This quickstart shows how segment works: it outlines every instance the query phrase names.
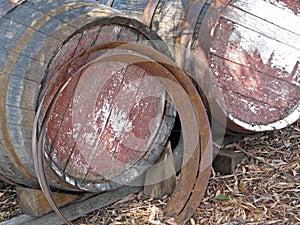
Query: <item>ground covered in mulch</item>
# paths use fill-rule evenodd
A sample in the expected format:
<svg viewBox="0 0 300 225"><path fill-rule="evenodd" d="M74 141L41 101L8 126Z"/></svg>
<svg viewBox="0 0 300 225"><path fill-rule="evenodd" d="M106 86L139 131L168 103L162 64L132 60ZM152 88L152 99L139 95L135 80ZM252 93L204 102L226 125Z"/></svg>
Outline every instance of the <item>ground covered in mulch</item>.
<svg viewBox="0 0 300 225"><path fill-rule="evenodd" d="M207 225L214 224L232 225L245 224L262 225L271 224L300 225L300 120L296 124L280 131L270 132L259 137L253 138L247 138L237 143L226 146L226 148L245 152L246 156L236 170L234 174L225 176L219 174L213 173L204 199L198 208L196 213L188 224L203 224ZM105 208L96 211L74 222L75 225L83 224L112 224L116 225L123 224L152 224L156 225L161 224L175 224L173 220L164 216L163 209L169 199L169 195L159 199L144 198L143 193L129 195L121 201ZM16 201L15 190L10 186L0 188L0 222L12 218L20 213Z"/></svg>

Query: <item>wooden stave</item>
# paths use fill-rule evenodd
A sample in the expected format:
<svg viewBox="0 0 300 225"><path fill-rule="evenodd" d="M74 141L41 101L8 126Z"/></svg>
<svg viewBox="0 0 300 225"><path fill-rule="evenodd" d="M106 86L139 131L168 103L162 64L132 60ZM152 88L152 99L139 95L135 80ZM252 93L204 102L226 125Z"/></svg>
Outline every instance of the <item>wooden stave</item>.
<svg viewBox="0 0 300 225"><path fill-rule="evenodd" d="M44 78L37 75L41 71L45 71L47 67L47 63L51 58L53 54L48 54L42 61L35 59L45 55L42 55L46 48L50 53L55 52L70 35L75 32L77 28L72 25L80 26L83 24L78 23L77 15L71 15L76 18L75 21L67 23L68 21L62 22L55 16L56 8L57 6L66 5L70 2L71 6L76 5L73 1L54 1L55 4L43 4L43 1L29 1L21 5L1 19L0 24L3 21L16 24L20 27L28 28L31 34L35 32L47 38L43 46L35 52L24 53L21 48L16 48L16 50L12 52L10 58L14 64L22 64L23 62L27 62L25 68L20 68L18 67L8 74L9 76L24 74L29 77L24 78L31 84L40 84ZM27 150L32 148L30 146L31 131L30 126L33 122L35 109L38 103L38 94L40 87L38 86L31 94L31 99L34 99L34 103L28 104L29 109L24 109L17 104L15 109L14 115L22 115L25 119L18 120L19 126L16 128L19 129L18 134L15 138L22 140L27 137L26 142L23 147L24 155L31 156L26 159L22 159L20 163L15 163L10 155L10 151L6 151L4 146L1 149L1 158L8 161L0 163L7 169L2 171L3 176L12 180L18 184L33 187L38 187L34 174L34 169L31 163L32 162L31 153ZM30 9L36 12L36 14L32 14L36 21L39 17L44 17L39 20L45 22L46 24L30 23L30 21L20 19L14 20L15 16L23 9ZM64 183L61 183L55 174L50 174L51 186L61 189L75 190L74 188ZM80 4L87 7L91 12L96 7L107 16L107 13L114 12L106 7L101 6L97 3L89 1ZM99 15L92 15L91 17L86 19L87 23L92 22L101 18ZM59 13L68 13L67 7ZM24 176L24 171L28 172L30 178ZM52 19L54 22L54 26L49 25ZM7 105L2 108L12 108L11 106ZM18 172L21 170L17 167L23 168L23 172ZM30 123L29 127L22 124L24 124ZM131 23L130 26L135 26L134 22ZM151 36L149 30L144 29ZM84 21L81 17L79 21ZM49 45L53 47L49 50ZM26 86L26 90L31 89ZM19 101L19 105L24 101ZM14 145L9 148L14 149ZM19 159L18 155L14 157ZM51 13L54 17L49 16ZM27 114L23 112L27 110ZM29 23L31 26L27 27Z"/></svg>

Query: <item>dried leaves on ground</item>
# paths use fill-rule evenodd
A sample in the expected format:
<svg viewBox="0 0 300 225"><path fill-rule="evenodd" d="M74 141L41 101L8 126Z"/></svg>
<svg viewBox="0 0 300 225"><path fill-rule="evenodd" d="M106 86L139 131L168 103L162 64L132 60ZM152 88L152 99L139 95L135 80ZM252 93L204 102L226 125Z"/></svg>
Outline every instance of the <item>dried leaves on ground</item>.
<svg viewBox="0 0 300 225"><path fill-rule="evenodd" d="M19 215L21 213L18 206L16 199L16 193L13 187L4 183L0 181L0 223L6 220L8 220L14 217Z"/></svg>
<svg viewBox="0 0 300 225"><path fill-rule="evenodd" d="M273 224L300 225L300 121L292 126L282 130L268 133L256 138L246 138L238 143L233 144L225 147L228 149L239 151L245 151L247 154L243 162L239 165L234 174L226 176L215 174L211 177L208 189L205 196L196 213L190 221L190 225L196 224L215 225L219 224L228 225L248 224L259 225ZM147 199L136 195L136 198L128 202L110 206L92 213L86 217L76 221L76 224L167 224L174 225L172 218L168 218L163 215L163 209L170 198L166 196L160 199Z"/></svg>
<svg viewBox="0 0 300 225"><path fill-rule="evenodd" d="M245 152L246 156L241 164L239 165L234 174L225 176L213 173L205 196L197 211L189 223L191 225L197 224L214 225L234 225L243 224L260 225L273 224L300 225L300 120L296 124L280 131L270 132L256 138L246 138L239 142L225 147L228 149ZM170 218L164 216L163 210L169 199L169 196L165 196L159 199L145 198L142 193L137 193L129 196L119 202L102 209L97 210L84 217L73 222L77 225L94 224L110 224L114 225L125 224L157 224L175 225L174 221ZM20 214L15 202L15 193L13 189L0 189L0 222Z"/></svg>

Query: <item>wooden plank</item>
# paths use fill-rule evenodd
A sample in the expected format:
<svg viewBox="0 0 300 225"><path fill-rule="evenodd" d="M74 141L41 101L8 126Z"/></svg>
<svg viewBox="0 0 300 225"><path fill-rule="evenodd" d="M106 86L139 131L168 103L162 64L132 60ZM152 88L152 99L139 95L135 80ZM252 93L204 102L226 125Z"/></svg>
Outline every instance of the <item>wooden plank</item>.
<svg viewBox="0 0 300 225"><path fill-rule="evenodd" d="M226 9L222 14L222 18L223 17L231 21L236 24L240 25L250 30L252 30L272 39L280 42L283 44L288 45L293 48L298 48L296 49L300 50L300 36L288 30L284 29L283 29L277 25L269 22L242 10L238 8L229 5Z"/></svg>
<svg viewBox="0 0 300 225"><path fill-rule="evenodd" d="M4 0L0 2L0 18L2 18L4 16L20 4L26 1L27 0L14 0L16 1L8 0Z"/></svg>
<svg viewBox="0 0 300 225"><path fill-rule="evenodd" d="M35 106L38 94L38 92L40 84L36 82L21 78L18 78L14 76L11 76L6 100L6 104L10 106L17 107L33 111L35 110Z"/></svg>
<svg viewBox="0 0 300 225"><path fill-rule="evenodd" d="M176 174L173 156L173 153L171 147L171 143L169 142L168 141L167 145L164 150L160 157L154 165L147 170L146 175L143 193L144 193L145 196L149 196L151 197L158 198L162 197L166 195L172 194L175 188L176 182Z"/></svg>
<svg viewBox="0 0 300 225"><path fill-rule="evenodd" d="M300 35L300 17L296 16L292 13L283 10L265 1L261 0L234 0L231 4L247 12L267 21L277 25L284 29L288 30L298 35Z"/></svg>
<svg viewBox="0 0 300 225"><path fill-rule="evenodd" d="M29 2L25 4L23 4L9 14L7 15L6 19L10 20L31 28L44 34L50 37L55 38L61 41L63 41L72 33L76 31L76 28L67 24L60 20L54 17L49 16L47 14L35 9L28 6Z"/></svg>
<svg viewBox="0 0 300 225"><path fill-rule="evenodd" d="M32 161L31 146L31 127L23 127L18 125L8 124L7 123L7 127L11 140L12 146L15 151L16 156L17 155L18 159L22 164L30 173L35 175L35 172Z"/></svg>
<svg viewBox="0 0 300 225"><path fill-rule="evenodd" d="M27 27L23 25L17 23L13 21L8 20L4 18L3 17L0 21L0 27L1 31L0 40L0 45L1 49L5 49L9 51L16 45L16 43L18 40L23 34Z"/></svg>
<svg viewBox="0 0 300 225"><path fill-rule="evenodd" d="M35 0L33 1L31 0L26 2L26 6L30 7L46 14L52 17L56 14L59 14L66 11L71 10L80 6L89 4L90 5L96 5L97 3L91 1L87 2L88 1L82 2L81 2L77 0L50 0L46 3L49 3L45 5L43 0Z"/></svg>
<svg viewBox="0 0 300 225"><path fill-rule="evenodd" d="M25 55L13 52L10 52L10 54L6 54L0 55L0 61L4 60L2 61L4 62L0 62L0 67L3 71L4 69L5 64L9 64L10 69L5 69L6 71L1 72L1 76L5 76L9 77L13 76L15 79L20 78L38 83L40 83L42 79L41 71L45 70L47 66L48 65L40 61L29 57Z"/></svg>
<svg viewBox="0 0 300 225"><path fill-rule="evenodd" d="M22 187L16 186L17 199L20 209L22 213L27 214L34 217L39 217L53 211L53 210L44 195L42 191L38 189L35 189ZM80 195L63 193L56 192L52 192L53 196L54 199L58 206L59 207L60 207L72 202L80 197Z"/></svg>
<svg viewBox="0 0 300 225"><path fill-rule="evenodd" d="M0 163L1 165L0 170L0 174L1 174L9 179L15 183L27 185L33 187L38 187L38 183L32 179L27 178L19 169L15 163L12 163L6 154L3 154L3 148L0 142Z"/></svg>
<svg viewBox="0 0 300 225"><path fill-rule="evenodd" d="M107 7L105 7L105 8L101 5L96 6L95 3L89 2L78 2L75 4L64 4L55 10L52 11L47 14L57 19L62 21L69 25L74 27L77 29L79 29L88 24L95 21L95 18L101 18L109 16L111 14Z"/></svg>
<svg viewBox="0 0 300 225"><path fill-rule="evenodd" d="M238 152L233 150L224 149L220 149L217 156L216 157L213 162L213 167L215 171L220 173L223 175L227 175L232 174L234 173L237 166L238 165L241 163L245 156L246 155L242 152Z"/></svg>
<svg viewBox="0 0 300 225"><path fill-rule="evenodd" d="M219 88L221 93L221 98L224 98L224 102L221 107L223 107L224 111L228 117L236 122L236 118L244 123L245 123L244 127L250 127L256 124L269 124L272 122L277 121L282 117L287 116L287 112L283 112L276 107L265 104L256 100L252 98L248 98L242 95L220 87L213 87L215 91L218 88ZM287 121L286 121L285 125L289 125Z"/></svg>
<svg viewBox="0 0 300 225"><path fill-rule="evenodd" d="M73 220L86 215L91 212L109 205L125 197L130 194L139 192L141 189L141 187L129 186L125 186L113 191L106 192L75 203L67 206L61 209L62 213L70 220ZM32 217L28 215L23 215L4 222L0 223L0 225L42 225L40 224L47 225L60 225L65 224L57 216L54 212L52 212L41 217Z"/></svg>

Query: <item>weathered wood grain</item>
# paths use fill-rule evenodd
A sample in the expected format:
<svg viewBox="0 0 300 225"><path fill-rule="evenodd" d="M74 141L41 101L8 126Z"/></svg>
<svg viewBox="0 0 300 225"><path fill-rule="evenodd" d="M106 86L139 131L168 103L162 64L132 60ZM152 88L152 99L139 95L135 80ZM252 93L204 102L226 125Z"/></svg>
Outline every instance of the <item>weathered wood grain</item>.
<svg viewBox="0 0 300 225"><path fill-rule="evenodd" d="M285 11L294 13L296 15L300 17L300 13L299 0L292 1L290 0L274 0L276 1L270 0L263 0Z"/></svg>
<svg viewBox="0 0 300 225"><path fill-rule="evenodd" d="M170 141L168 142L163 152L158 160L156 164L149 168L146 173L143 194L150 197L157 198L163 197L163 196L172 194L175 188L176 184L176 174L174 162L173 154Z"/></svg>
<svg viewBox="0 0 300 225"><path fill-rule="evenodd" d="M43 43L44 39L48 37L42 33L35 30L44 24L47 20L40 23L36 22L35 18L31 18L36 25L34 30L16 22L5 18L1 19L1 30L5 31L1 44L6 43L5 48L10 50L8 54L6 54L6 61L3 62L2 73L2 79L6 77L12 77L9 83L6 81L1 83L3 96L0 101L4 103L2 112L7 108L7 120L4 112L2 115L2 135L8 129L4 137L6 137L5 144L8 151L13 153L11 157L6 157L6 159L11 158L17 161L16 166L19 166L24 173L28 173L23 166L30 164L28 160L22 162L23 157L18 156L17 154L24 155L30 155L30 145L24 145L21 140L26 140L22 130L26 132L31 131L31 127L19 127L23 129L10 128L5 126L5 121L18 120L12 116L18 114L22 114L23 110L29 107L32 111L35 108L39 87L38 83L26 81L26 76L29 66L33 72L34 71L35 80L40 82L43 76L42 70L43 64L34 62L39 61L48 61L52 55L49 47L54 47L53 52L62 42L57 42L52 38L49 46L45 45L41 56L35 53ZM13 74L24 76L26 82L21 82L17 79L13 79ZM14 153L14 147L21 149L19 154ZM11 110L9 110L13 105L15 114L10 114ZM5 97L5 90L7 90L8 98ZM32 171L32 164L30 168L26 168ZM52 19L48 15L47 19ZM20 90L25 93L20 94ZM30 72L29 79L33 79L30 75ZM9 139L10 134L13 138ZM22 14L17 16L22 17ZM20 83L17 85L17 80ZM34 63L30 64L33 60ZM15 67L14 64L18 64ZM13 140L19 140L17 142ZM27 183L33 183L31 181ZM49 55L44 55L46 53ZM20 107L18 112L18 107Z"/></svg>
<svg viewBox="0 0 300 225"><path fill-rule="evenodd" d="M26 214L35 217L39 217L44 215L52 211L54 211L53 210L49 204L42 191L38 189L27 188L21 187L16 187L17 199L20 209L23 214ZM80 198L80 195L69 194L67 193L52 192L56 203L60 207L72 202L77 199Z"/></svg>
<svg viewBox="0 0 300 225"><path fill-rule="evenodd" d="M210 51L211 53L210 64L213 74L213 81L219 86L223 87L222 95L225 100L224 110L228 112L232 117L250 124L266 125L266 129L279 129L275 122L281 120L281 118L286 118L280 126L288 124L298 119L297 110L292 111L299 103L300 89L295 79L300 58L299 57L300 53L298 44L293 44L299 42L300 36L294 32L289 31L287 26L283 27L271 16L259 12L263 7L257 7L261 4L266 7L267 2L257 1L253 2L235 1L225 9L215 31ZM297 22L297 17L290 14L290 18ZM287 16L283 13L282 20ZM291 116L294 119L286 119ZM267 125L273 123L272 127Z"/></svg>
<svg viewBox="0 0 300 225"><path fill-rule="evenodd" d="M0 138L1 147L0 149L3 166L7 165L7 172L3 171L4 176L14 174L13 178L20 176L21 178L15 180L18 183L32 185L36 184L33 167L31 163L31 149L30 142L32 129L31 127L37 105L40 90L43 85L47 86L50 76L46 75L46 71L55 73L56 67L47 67L53 56L62 45L63 42L68 42L70 35L83 30L90 23L122 23L136 30L137 39L133 40L128 38L132 34L126 33L125 28L122 35L119 36L119 40L126 41L135 41L145 36L156 37L150 30L127 18L123 18L123 23L121 16L115 16L111 9L101 6L95 2L87 1L50 1L48 5L41 1L28 1L0 19L0 28L3 33L0 38L0 46L3 50L0 54L0 71L1 76L0 83L1 87L0 104L0 113L1 117L0 126L1 133ZM77 50L75 54L82 52L88 47L82 42L75 45ZM97 39L94 44L103 44L105 40ZM141 29L142 36L137 30ZM106 41L112 41L112 39L107 38ZM62 63L66 62L69 59L66 58ZM54 185L61 187L54 181ZM21 173L26 174L23 178Z"/></svg>
<svg viewBox="0 0 300 225"><path fill-rule="evenodd" d="M292 13L285 10L283 10L263 0L250 1L244 0L234 0L231 4L245 11L271 23L275 24L283 29L289 30L290 31L298 35L300 34L300 29L299 25L300 21L300 17L296 16ZM299 8L299 1L296 5L295 9Z"/></svg>
<svg viewBox="0 0 300 225"><path fill-rule="evenodd" d="M278 24L274 24L260 18L233 6L229 5L223 13L222 17L234 23L242 26L248 29L256 32L262 35L277 41L285 45L289 45L292 48L300 49L299 34L295 34L294 32L286 29L282 29Z"/></svg>
<svg viewBox="0 0 300 225"><path fill-rule="evenodd" d="M20 4L21 4L25 1L27 0L11 1L7 0L7 1L2 0L1 2L0 0L0 18L4 16Z"/></svg>
<svg viewBox="0 0 300 225"><path fill-rule="evenodd" d="M65 207L61 209L62 213L70 220L73 220L86 215L91 212L111 204L125 197L130 194L139 192L141 189L141 187L127 186L114 191L107 192L84 199L73 204ZM60 225L65 224L57 216L54 212L52 212L41 217L32 217L28 215L22 215L13 219L0 223L2 225L17 225L21 224L28 225L41 225L39 224L48 225Z"/></svg>
<svg viewBox="0 0 300 225"><path fill-rule="evenodd" d="M255 98L259 101L282 110L288 110L292 108L297 104L300 93L299 88L291 83L285 81L281 79L277 79L267 74L258 71L253 68L242 65L217 56L212 55L211 60L212 71L214 75L214 80L212 80L212 83L224 88L233 92L239 93L249 98ZM241 78L239 75L239 71L242 71ZM222 71L226 71L226 74L222 74Z"/></svg>

